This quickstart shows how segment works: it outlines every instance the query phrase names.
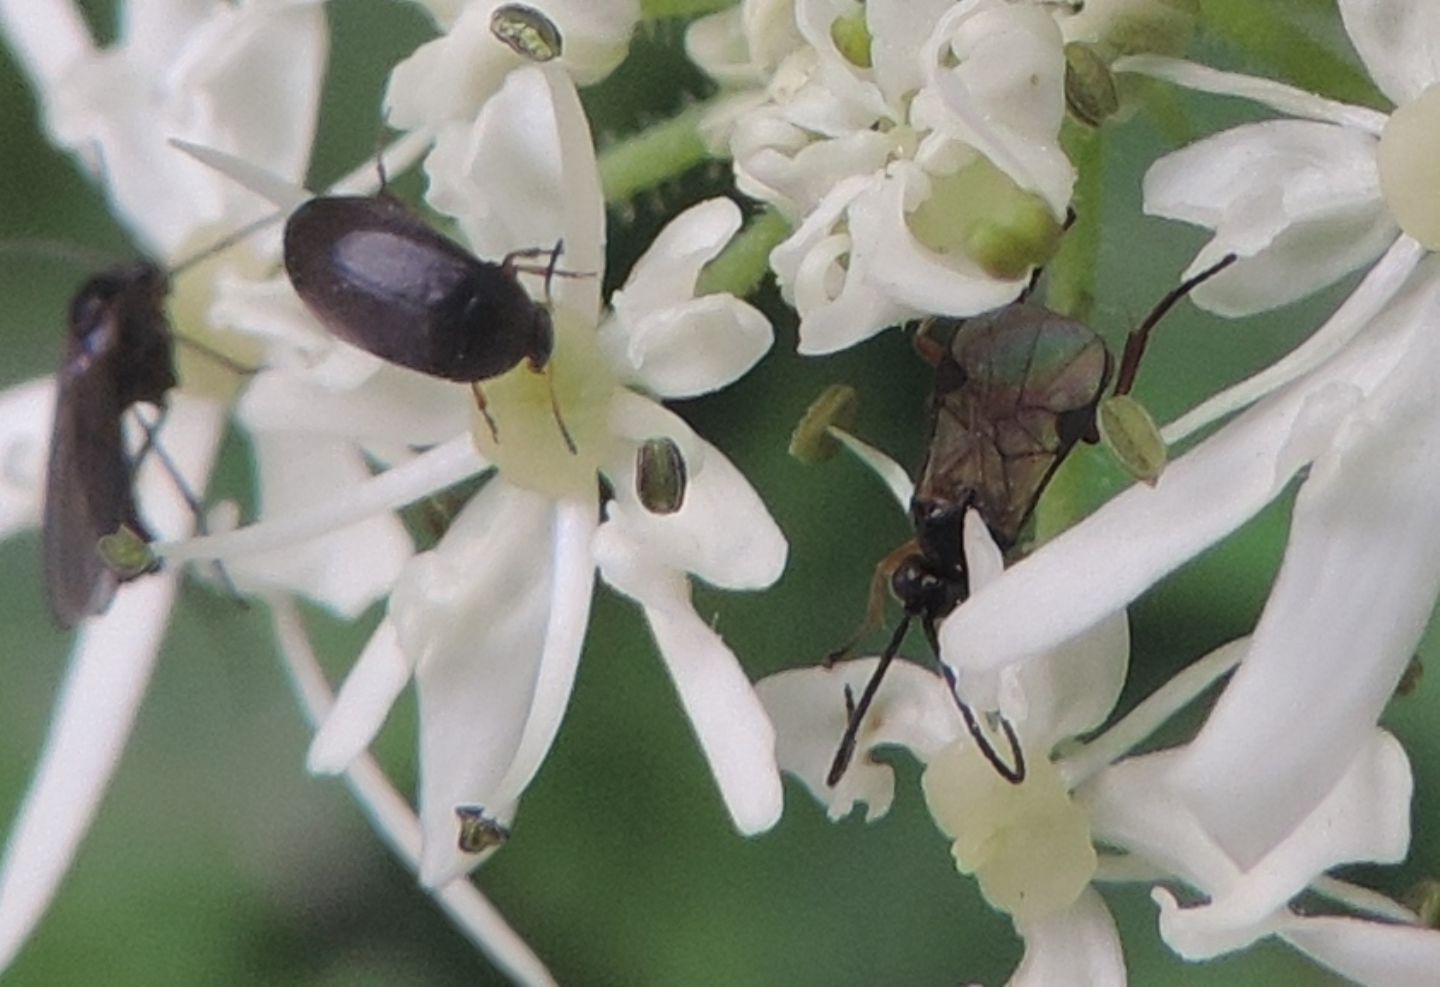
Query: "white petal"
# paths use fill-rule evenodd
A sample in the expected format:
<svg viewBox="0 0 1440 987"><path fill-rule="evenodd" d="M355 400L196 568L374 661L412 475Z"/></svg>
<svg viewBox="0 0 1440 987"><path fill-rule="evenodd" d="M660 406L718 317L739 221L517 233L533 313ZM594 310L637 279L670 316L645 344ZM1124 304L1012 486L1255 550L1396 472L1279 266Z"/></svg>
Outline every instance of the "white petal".
<svg viewBox="0 0 1440 987"><path fill-rule="evenodd" d="M1246 871L1209 888L1210 904L1175 911L1162 920L1162 933L1172 946L1193 960L1214 955L1201 944L1217 943L1225 950L1239 948L1272 930L1275 913L1324 871L1341 864L1359 862L1395 863L1403 859L1409 843L1409 814L1413 781L1403 749L1391 735L1373 729L1362 749L1316 808L1275 849ZM1245 792L1237 792L1234 798L1246 798ZM1183 753L1176 766L1186 763Z"/></svg>
<svg viewBox="0 0 1440 987"><path fill-rule="evenodd" d="M632 268L623 288L614 294L610 304L624 325L635 325L652 313L691 300L701 269L719 254L741 226L740 209L730 200L722 197L706 200L687 209L666 224Z"/></svg>
<svg viewBox="0 0 1440 987"><path fill-rule="evenodd" d="M1025 952L1022 961L1008 982L1008 987L1054 987L1061 984L1090 985L1097 987L1125 987L1126 973L1123 952L1114 921L1099 894L1092 888L1087 888L1076 902L1068 908L1037 920L1017 921L1017 930L1025 941Z"/></svg>
<svg viewBox="0 0 1440 987"><path fill-rule="evenodd" d="M53 420L54 380L49 375L0 392L0 540L39 523L43 495L50 424Z"/></svg>
<svg viewBox="0 0 1440 987"><path fill-rule="evenodd" d="M799 778L825 807L832 821L848 815L859 801L867 803L866 818L872 821L888 812L894 796L893 768L869 755L875 748L892 745L906 746L923 762L964 735L965 727L946 683L934 672L900 658L893 663L858 734L854 759L835 788L824 784L848 720L845 692L847 686L856 698L861 695L879 660L875 657L842 662L828 668L821 666L791 669L765 678L755 687L778 731L776 750L781 768Z"/></svg>
<svg viewBox="0 0 1440 987"><path fill-rule="evenodd" d="M1269 394L1319 366L1336 355L1363 330L1397 293L1427 252L1409 236L1401 236L1327 321L1296 349L1251 377L1205 401L1162 429L1162 438L1169 444L1174 444L1201 428Z"/></svg>
<svg viewBox="0 0 1440 987"><path fill-rule="evenodd" d="M902 306L919 312L964 317L993 309L1014 300L1029 282L1027 278L1009 280L988 276L965 253L937 254L914 237L906 220L906 201L922 180L920 169L898 165L891 167L877 195L860 197L850 208L851 235L856 243L866 242L874 245L859 258L852 256L852 264L862 265L851 274L861 276Z"/></svg>
<svg viewBox="0 0 1440 987"><path fill-rule="evenodd" d="M980 1L955 5L940 21L923 55L932 91L939 95L948 120L923 105L916 108L921 117L954 139L974 147L1022 187L1043 197L1057 218L1065 214L1075 174L1059 143L1059 129L1065 113L1063 39L1053 17L1040 7Z"/></svg>
<svg viewBox="0 0 1440 987"><path fill-rule="evenodd" d="M1331 788L1378 717L1415 649L1440 589L1440 532L1431 493L1440 482L1440 459L1424 452L1440 447L1440 401L1430 369L1440 362L1440 346L1430 328L1440 316L1440 277L1427 292L1432 302L1415 313L1416 343L1340 434L1334 448L1317 460L1296 501L1288 550L1248 655L1176 775L1191 804L1220 842L1244 864L1267 852Z"/></svg>
<svg viewBox="0 0 1440 987"><path fill-rule="evenodd" d="M588 612L589 580L556 579L555 555L542 550L556 538L557 514L554 502L496 480L487 485L458 517L436 550L415 558L392 594L390 612L408 657L415 662L421 721L420 815L426 832L421 882L433 887L461 874L477 861L457 849L456 806L479 805L505 825L513 818L515 795L496 802L497 788L509 772L526 736L546 658L546 635L552 631L568 645L579 640L571 621L583 626ZM555 627L552 613L564 607L565 627ZM585 600L558 599L562 596L581 595ZM560 664L574 665L572 655Z"/></svg>
<svg viewBox="0 0 1440 987"><path fill-rule="evenodd" d="M77 61L93 54L93 44L86 22L74 3L67 0L38 4L28 0L0 0L0 29L8 39L10 49L21 63L36 89L43 91L54 85Z"/></svg>
<svg viewBox="0 0 1440 987"><path fill-rule="evenodd" d="M1063 740L1080 736L1103 723L1115 709L1128 672L1130 646L1127 614L1122 611L1102 620L1089 630L1058 646L1049 654L1016 668L1016 686L1025 699L1025 716L1016 725L1026 739L1042 751L1048 751Z"/></svg>
<svg viewBox="0 0 1440 987"><path fill-rule="evenodd" d="M442 490L483 471L487 465L478 455L468 432L347 490L337 491L324 506L252 524L236 531L168 543L157 543L153 548L161 558L185 559L234 558L278 549L338 530L384 511L395 509Z"/></svg>
<svg viewBox="0 0 1440 987"><path fill-rule="evenodd" d="M1243 523L1283 489L1291 474L1320 452L1366 390L1375 386L1404 356L1416 318L1440 291L1440 277L1415 277L1406 293L1337 358L1257 405L1168 466L1156 488L1132 487L1016 565L960 606L942 628L942 645L949 661L966 668L996 667L1040 652L1123 608L1155 581ZM1016 623L1015 613L1035 614L1034 619Z"/></svg>
<svg viewBox="0 0 1440 987"><path fill-rule="evenodd" d="M628 328L624 362L616 361L619 366L627 367L626 379L665 399L685 399L721 389L746 374L771 347L775 335L769 321L759 310L729 294L711 294L665 308Z"/></svg>
<svg viewBox="0 0 1440 987"><path fill-rule="evenodd" d="M780 818L783 798L775 750L775 732L756 693L730 649L693 609L688 580L680 573L646 556L634 544L627 544L624 531L607 522L595 535L595 559L608 583L640 603L736 828L748 836L769 829Z"/></svg>
<svg viewBox="0 0 1440 987"><path fill-rule="evenodd" d="M1383 92L1398 105L1414 100L1423 90L1440 81L1440 8L1425 0L1340 0L1339 7L1346 31L1370 74Z"/></svg>
<svg viewBox="0 0 1440 987"><path fill-rule="evenodd" d="M348 769L357 757L363 755L378 733L393 703L410 679L414 666L401 648L394 624L385 619L376 629L345 680L334 703L321 722L307 754L307 769L313 774L338 774Z"/></svg>
<svg viewBox="0 0 1440 987"><path fill-rule="evenodd" d="M1281 927L1280 934L1290 944L1347 979L1371 987L1413 987L1431 980L1440 966L1440 933L1435 930L1338 917L1290 917Z"/></svg>
<svg viewBox="0 0 1440 987"><path fill-rule="evenodd" d="M1379 136L1388 118L1383 113L1330 100L1279 82L1247 75L1220 71L1185 61L1156 55L1133 55L1120 57L1112 65L1112 71L1137 73L1168 80L1191 89L1217 94L1238 96L1258 102L1285 114L1354 128Z"/></svg>
<svg viewBox="0 0 1440 987"><path fill-rule="evenodd" d="M1197 288L1191 297L1201 306L1226 316L1245 314L1294 301L1371 262L1393 242L1399 230L1381 201L1375 164L1375 140L1371 135L1330 124L1287 120L1238 126L1161 158L1145 177L1146 212L1214 228L1216 235L1191 264L1187 276L1211 266L1226 254L1237 253L1242 260Z"/></svg>
<svg viewBox="0 0 1440 987"><path fill-rule="evenodd" d="M395 515L379 512L359 522L275 551L236 559L229 568L241 589L291 589L325 606L345 619L354 619L388 592L414 550L409 534ZM259 482L259 510L262 517L282 517L324 508L338 489L352 488L370 479L372 474L360 452L350 443L311 434L251 431L251 439Z"/></svg>
<svg viewBox="0 0 1440 987"><path fill-rule="evenodd" d="M415 446L433 446L468 430L475 403L469 389L400 367L385 365L367 379L364 387L337 390L287 373L263 372L256 375L240 402L237 414L251 431L303 436L317 439L345 438L364 443L378 441Z"/></svg>
<svg viewBox="0 0 1440 987"><path fill-rule="evenodd" d="M125 746L157 656L176 588L177 573L170 572L121 587L108 613L89 622L81 632L51 722L46 744L26 797L13 824L0 869L0 970L9 965L47 908L95 814Z"/></svg>
<svg viewBox="0 0 1440 987"><path fill-rule="evenodd" d="M1186 754L1183 748L1129 759L1103 772L1078 792L1090 811L1096 838L1131 853L1188 883L1210 899L1208 904L1181 908L1166 891L1154 894L1162 906L1161 929L1168 944L1189 959L1203 959L1244 947L1273 931L1286 915L1286 904L1327 869L1349 862L1400 860L1408 844L1411 777L1402 748L1390 735L1374 729L1357 759L1319 806L1273 852L1244 871L1221 848L1169 785L1170 775Z"/></svg>
<svg viewBox="0 0 1440 987"><path fill-rule="evenodd" d="M597 321L604 264L605 216L592 137L573 82L552 63L542 68L524 68L511 73L498 93L488 101L473 125L453 124L441 133L425 167L431 184L426 198L435 209L456 217L472 249L482 257L497 259L510 251L548 247L563 241L563 269L581 276L556 278L544 288L556 304L576 311L589 321Z"/></svg>
<svg viewBox="0 0 1440 987"><path fill-rule="evenodd" d="M772 585L784 569L788 548L783 535L756 492L722 452L700 439L678 416L636 394L625 392L616 395L612 424L617 434L638 442L657 437L670 437L679 447L686 461L688 476L682 508L672 514L653 514L640 503L636 490L634 446L618 442L618 458L605 468L616 495L608 509L606 526L622 529L625 539L647 558L677 570L690 572L713 585L734 589L759 589Z"/></svg>
<svg viewBox="0 0 1440 987"><path fill-rule="evenodd" d="M816 356L851 346L915 314L889 299L860 276L875 246L849 233L832 232L860 196L879 191L880 176L856 176L837 183L797 229L771 252L770 262L780 284L801 315L799 352Z"/></svg>
<svg viewBox="0 0 1440 987"><path fill-rule="evenodd" d="M396 128L408 129L474 118L511 71L532 63L492 35L489 22L498 2L483 0L467 3L456 18L444 17L449 33L424 45L393 69L386 97L389 123ZM633 0L547 0L531 4L557 27L563 40L563 53L553 64L561 66L583 86L599 81L623 59L639 15L639 4Z"/></svg>
<svg viewBox="0 0 1440 987"><path fill-rule="evenodd" d="M256 4L241 8L212 5L203 23L188 31L182 48L165 58L153 59L143 50L128 52L125 47L79 64L52 94L48 119L58 143L96 156L95 170L102 175L114 206L154 256L174 261L201 226L237 227L264 214L268 208L240 186L225 180L170 145L174 137L232 155L293 183L301 180L308 159L328 41L323 7L307 4Z"/></svg>
<svg viewBox="0 0 1440 987"><path fill-rule="evenodd" d="M552 545L555 575L552 590L552 605L545 633L545 649L541 656L530 713L509 768L497 787L494 802L501 805L517 800L538 771L555 738L568 705L588 624L595 568L592 545L598 521L596 504L591 501L560 501L556 506L555 534Z"/></svg>
<svg viewBox="0 0 1440 987"><path fill-rule="evenodd" d="M517 983L539 987L553 987L554 980L541 962L492 905L467 878L457 878L432 892L439 906L450 916L456 927ZM368 813L378 834L413 873L419 871L422 841L420 824L406 800L396 791L372 757L362 756L346 770L345 780L361 807ZM277 635L293 687L312 725L325 719L333 698L294 605L282 597L270 601Z"/></svg>
<svg viewBox="0 0 1440 987"><path fill-rule="evenodd" d="M7 967L43 914L95 814L122 753L157 656L176 589L178 574L173 570L122 585L107 613L86 623L80 632L39 764L15 822L0 867L0 969ZM173 395L172 414L162 434L168 453L195 489L200 491L219 445L224 417L217 405ZM138 487L147 520L158 530L183 531L194 521L189 510L152 460L142 469Z"/></svg>

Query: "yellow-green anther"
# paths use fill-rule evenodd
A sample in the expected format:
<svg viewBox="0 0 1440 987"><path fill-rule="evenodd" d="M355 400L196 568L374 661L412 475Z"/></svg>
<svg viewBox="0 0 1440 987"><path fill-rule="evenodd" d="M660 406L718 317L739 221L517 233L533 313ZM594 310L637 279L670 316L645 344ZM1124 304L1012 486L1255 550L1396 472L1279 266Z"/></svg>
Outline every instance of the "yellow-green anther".
<svg viewBox="0 0 1440 987"><path fill-rule="evenodd" d="M679 511L683 505L688 480L686 463L677 444L667 436L645 440L637 449L636 476L636 491L641 504L651 513L665 515Z"/></svg>
<svg viewBox="0 0 1440 987"><path fill-rule="evenodd" d="M475 806L457 806L455 812L460 824L457 846L462 852L475 854L504 844L509 838L510 834L508 829L486 814L482 807Z"/></svg>
<svg viewBox="0 0 1440 987"><path fill-rule="evenodd" d="M531 7L521 4L507 4L497 7L492 13L490 25L492 34L518 54L536 62L549 61L561 56L563 48L563 39L557 26L543 13Z"/></svg>
<svg viewBox="0 0 1440 987"><path fill-rule="evenodd" d="M830 433L830 427L837 427L847 431L853 426L858 407L858 392L849 385L836 384L829 387L810 405L792 433L789 446L789 455L808 465L818 464L834 457L840 450L840 445Z"/></svg>
<svg viewBox="0 0 1440 987"><path fill-rule="evenodd" d="M159 568L159 563L148 542L130 527L122 525L116 532L101 537L97 544L97 551L105 565L121 579L130 579Z"/></svg>
<svg viewBox="0 0 1440 987"><path fill-rule="evenodd" d="M831 37L841 55L852 64L861 68L872 68L871 53L871 37L863 9L853 14L838 18L831 24Z"/></svg>
<svg viewBox="0 0 1440 987"><path fill-rule="evenodd" d="M1135 478L1151 486L1155 485L1167 462L1167 448L1153 419L1145 408L1130 395L1117 395L1102 400L1098 409L1097 422L1102 440L1126 471Z"/></svg>
<svg viewBox="0 0 1440 987"><path fill-rule="evenodd" d="M1076 119L1091 126L1098 126L1119 110L1119 100L1113 76L1107 63L1093 46L1082 42L1073 42L1065 46L1066 69L1065 80L1065 93L1067 108Z"/></svg>

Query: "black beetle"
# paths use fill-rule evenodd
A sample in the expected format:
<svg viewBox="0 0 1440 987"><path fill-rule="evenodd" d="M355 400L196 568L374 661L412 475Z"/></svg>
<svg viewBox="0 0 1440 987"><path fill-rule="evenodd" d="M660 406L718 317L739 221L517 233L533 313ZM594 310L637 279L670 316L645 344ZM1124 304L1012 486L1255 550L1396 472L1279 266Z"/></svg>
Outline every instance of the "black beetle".
<svg viewBox="0 0 1440 987"><path fill-rule="evenodd" d="M846 688L847 725L827 776L828 785L836 785L852 759L860 725L911 623L918 619L935 657L940 659L936 625L970 594L962 543L964 517L971 508L977 511L1007 559L1016 555L1023 531L1053 474L1078 441L1099 441L1095 418L1114 366L1103 340L1084 324L1023 300L969 320L928 320L916 338L917 349L936 369L930 404L929 442L909 511L916 536L881 562L873 578L865 630L881 621L886 584L905 611L857 703ZM1178 300L1237 259L1229 255L1172 289L1128 337L1113 394L1129 394L1151 330ZM972 710L955 694L950 669L941 663L969 732L996 771L1015 784L1026 777L1023 750L1010 722L997 718L1012 752L1009 764L994 749ZM931 331L948 327L954 331L947 343L934 341Z"/></svg>
<svg viewBox="0 0 1440 987"><path fill-rule="evenodd" d="M336 336L387 361L447 380L469 383L493 434L496 429L477 382L505 373L524 360L537 372L544 370L553 351L554 331L547 306L535 302L518 282L517 271L567 277L553 267L560 248L514 251L497 264L482 260L438 232L387 193L370 196L320 196L304 202L287 220L284 232L284 265L292 285L311 313ZM550 266L535 268L516 264L517 259L550 254ZM572 454L576 450L551 393L551 400L562 435Z"/></svg>
<svg viewBox="0 0 1440 987"><path fill-rule="evenodd" d="M291 283L311 312L336 336L387 361L448 380L470 383L500 375L526 359L538 370L548 362L554 340L549 312L530 298L515 276L514 254L498 264L483 261L439 233L397 201L383 194L365 197L323 196L307 200L287 220L284 232L284 264Z"/></svg>

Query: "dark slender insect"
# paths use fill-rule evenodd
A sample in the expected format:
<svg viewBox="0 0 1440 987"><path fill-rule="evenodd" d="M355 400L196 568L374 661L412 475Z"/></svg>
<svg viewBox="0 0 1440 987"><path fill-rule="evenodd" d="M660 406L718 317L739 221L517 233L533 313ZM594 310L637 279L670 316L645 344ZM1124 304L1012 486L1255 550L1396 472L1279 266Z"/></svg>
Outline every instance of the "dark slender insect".
<svg viewBox="0 0 1440 987"><path fill-rule="evenodd" d="M157 440L165 414L167 393L178 384L172 345L178 340L238 373L252 372L200 343L176 336L164 310L173 276L235 245L275 218L267 217L230 234L174 267L169 273L147 260L116 266L89 279L71 300L65 353L56 377L56 398L47 470L42 525L42 570L49 609L56 624L67 629L107 609L119 584L154 570L159 564L143 548L153 539L135 504L134 479L142 462L153 452L196 517L198 530L204 531L203 508ZM127 449L123 427L125 414L141 403L151 405L160 413L153 422L134 416L146 433L143 442L133 454ZM120 548L102 552L102 545L120 539Z"/></svg>
<svg viewBox="0 0 1440 987"><path fill-rule="evenodd" d="M882 618L886 584L905 611L857 703L846 689L847 726L826 779L835 786L853 758L860 726L912 621L918 620L938 662L937 624L969 595L968 573L962 547L964 517L971 508L979 512L1001 552L1012 558L1037 503L1060 464L1079 441L1098 442L1097 412L1114 368L1112 358L1102 339L1082 323L1022 300L983 316L962 321L930 320L916 338L917 349L936 368L927 452L909 509L916 536L882 561L875 572L865 627L877 626ZM1236 260L1232 254L1171 290L1127 339L1112 395L1130 393L1151 331L1180 298ZM1023 750L1010 722L996 717L1012 753L1008 762L994 749L974 712L955 693L949 668L941 664L969 731L984 756L1009 782L1022 782L1026 773ZM936 342L932 330L953 327L949 341Z"/></svg>
<svg viewBox="0 0 1440 987"><path fill-rule="evenodd" d="M127 453L122 430L124 412L142 402L164 409L166 393L177 384L171 341L173 336L164 311L169 282L163 270L144 262L107 271L91 279L77 293L71 305L66 352L57 377L56 407L51 439L42 529L44 581L50 610L57 624L66 628L107 609L123 577L105 562L98 548L100 540L126 527L145 542L151 538L135 507L132 477L145 450L153 446L153 435L134 458Z"/></svg>
<svg viewBox="0 0 1440 987"><path fill-rule="evenodd" d="M482 260L435 230L398 201L383 193L366 197L322 196L305 201L287 220L284 232L284 265L292 285L306 306L332 334L389 362L445 379L471 384L483 414L486 406L478 382L501 375L526 360L534 371L544 371L553 352L554 332L548 308L529 297L516 276L519 272L560 275L553 267L560 248L524 250L507 255L499 264ZM550 262L546 267L525 266L517 261L549 254ZM556 408L556 418L569 449L575 446Z"/></svg>

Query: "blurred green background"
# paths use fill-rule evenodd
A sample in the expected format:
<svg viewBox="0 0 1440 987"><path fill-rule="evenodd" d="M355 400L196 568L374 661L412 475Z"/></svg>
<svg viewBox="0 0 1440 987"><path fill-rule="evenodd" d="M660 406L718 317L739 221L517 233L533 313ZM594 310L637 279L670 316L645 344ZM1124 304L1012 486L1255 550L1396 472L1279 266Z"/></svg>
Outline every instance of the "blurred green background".
<svg viewBox="0 0 1440 987"><path fill-rule="evenodd" d="M1011 928L951 866L946 842L925 813L914 763L897 755L898 802L883 821L830 823L802 788L787 781L785 816L773 832L749 841L734 834L637 609L601 589L569 718L523 808L514 842L477 876L480 885L565 984L1001 984L1020 956ZM183 593L158 671L110 794L49 915L4 982L17 984L478 984L505 982L455 931L375 838L338 781L309 779L302 768L308 734L281 671L264 614L192 586ZM830 359L797 358L794 325L767 288L778 344L756 371L726 392L678 407L751 477L792 542L789 570L767 594L695 593L754 677L818 660L855 626L873 563L907 536L904 520L875 480L851 460L804 468L785 453L790 427L825 384L845 381L861 389L860 434L908 464L920 460L929 374L897 332ZM1122 711L1195 656L1253 626L1282 549L1289 504L1283 502L1147 596L1131 611L1136 653ZM38 578L38 540L33 533L1 544L0 824L8 825L34 766L72 639L49 626ZM1138 175L1171 144L1145 120L1107 132L1103 255L1093 325L1114 341L1162 295L1203 239L1195 232L1139 215ZM86 180L37 133L33 101L7 52L0 49L0 239L45 236L125 254L127 242ZM317 186L365 160L374 147L378 96L388 67L428 34L427 22L409 4L339 3L327 7L334 29L331 76L311 180ZM1336 293L1247 323L1216 320L1183 305L1157 335L1138 393L1163 421L1292 344L1334 305ZM1135 984L1325 984L1334 980L1283 946L1270 944L1204 967L1186 965L1161 944L1145 889L1109 890ZM85 272L7 254L0 265L4 384L51 371L61 349L65 303ZM1386 715L1410 751L1418 780L1412 858L1401 868L1367 868L1355 875L1396 894L1440 869L1435 817L1440 741L1431 725L1440 685L1425 681ZM681 33L671 24L648 31L618 75L589 95L601 139L634 125L635 106L664 92L678 104L704 85L673 62ZM725 169L715 165L612 212L612 281L619 278L667 213L725 187ZM414 780L412 705L394 715L378 751L404 789ZM337 680L375 618L349 628L313 619ZM1244 118L1247 109L1214 100L1186 104L1195 134ZM231 440L217 490L239 496L248 483L244 442ZM109 4L90 5L102 36L112 32ZM1219 42L1207 54L1234 58Z"/></svg>

